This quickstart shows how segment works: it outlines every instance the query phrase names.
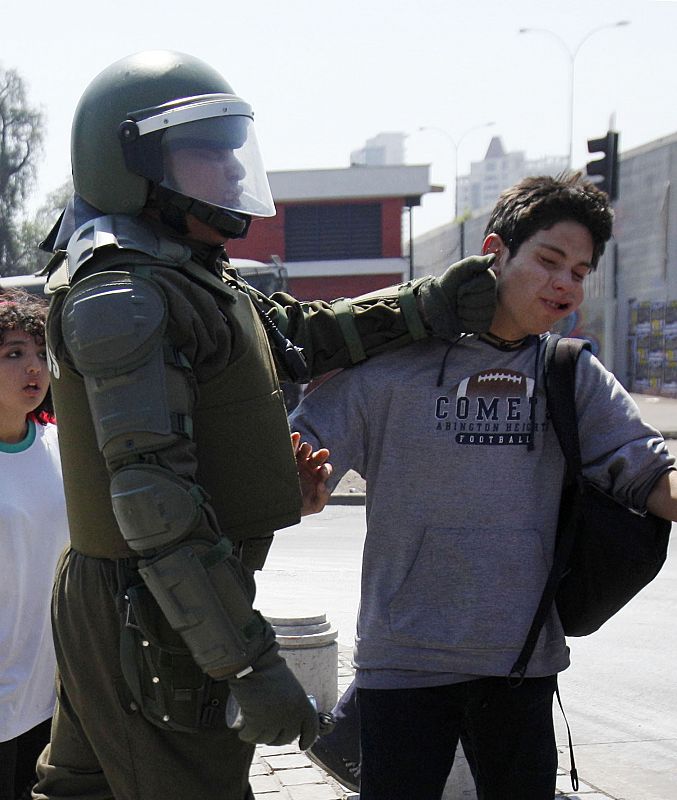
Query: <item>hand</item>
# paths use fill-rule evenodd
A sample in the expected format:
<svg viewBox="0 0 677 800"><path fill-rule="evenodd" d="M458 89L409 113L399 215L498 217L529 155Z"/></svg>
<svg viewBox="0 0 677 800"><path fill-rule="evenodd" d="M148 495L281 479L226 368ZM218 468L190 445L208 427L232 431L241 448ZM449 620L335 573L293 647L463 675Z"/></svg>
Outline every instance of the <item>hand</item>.
<svg viewBox="0 0 677 800"><path fill-rule="evenodd" d="M254 663L252 672L240 678L229 680L229 688L240 706L244 723L238 734L243 741L273 745L287 744L299 737L299 748L304 750L310 747L319 735L319 721L317 711L310 703L305 691L278 653L276 643Z"/></svg>
<svg viewBox="0 0 677 800"><path fill-rule="evenodd" d="M496 308L496 276L490 268L496 257L492 254L488 256L472 256L452 265L438 278L432 278L421 284L419 294L425 316L435 335L450 339L461 333L477 333L486 332L490 328Z"/></svg>
<svg viewBox="0 0 677 800"><path fill-rule="evenodd" d="M326 484L332 472L331 464L327 463L330 453L325 447L313 452L311 445L306 442L301 443L299 432L291 433L292 444L296 459L303 500L301 515L304 516L322 511L326 505L330 496L330 492Z"/></svg>

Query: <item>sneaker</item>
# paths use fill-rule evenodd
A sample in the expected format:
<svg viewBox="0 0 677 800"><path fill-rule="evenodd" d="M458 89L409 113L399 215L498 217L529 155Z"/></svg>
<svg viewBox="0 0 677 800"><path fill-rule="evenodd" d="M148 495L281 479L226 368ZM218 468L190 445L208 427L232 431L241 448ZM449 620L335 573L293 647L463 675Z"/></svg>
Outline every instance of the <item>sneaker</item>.
<svg viewBox="0 0 677 800"><path fill-rule="evenodd" d="M348 760L335 750L327 746L326 740L320 738L305 752L308 757L341 784L355 793L359 793L360 769L359 762Z"/></svg>

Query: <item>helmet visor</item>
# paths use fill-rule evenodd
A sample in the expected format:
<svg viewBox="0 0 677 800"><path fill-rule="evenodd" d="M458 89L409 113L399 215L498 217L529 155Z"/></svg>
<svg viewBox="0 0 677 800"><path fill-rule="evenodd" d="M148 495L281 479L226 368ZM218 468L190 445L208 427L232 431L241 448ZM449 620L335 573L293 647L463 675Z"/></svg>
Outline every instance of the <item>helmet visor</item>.
<svg viewBox="0 0 677 800"><path fill-rule="evenodd" d="M161 179L157 180L160 185L181 194L217 207L249 215L268 217L276 213L266 173L260 155L250 107L239 98L224 95L201 99L195 98L192 103L175 107L141 120L137 123L141 141L148 134L162 132L160 137ZM157 136L148 136L147 141L157 143Z"/></svg>

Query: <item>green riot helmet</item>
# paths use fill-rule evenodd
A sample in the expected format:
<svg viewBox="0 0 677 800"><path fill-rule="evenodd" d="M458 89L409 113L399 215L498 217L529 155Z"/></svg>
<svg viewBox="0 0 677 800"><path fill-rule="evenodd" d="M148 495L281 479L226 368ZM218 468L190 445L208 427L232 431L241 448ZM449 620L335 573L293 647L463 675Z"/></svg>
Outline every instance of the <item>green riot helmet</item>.
<svg viewBox="0 0 677 800"><path fill-rule="evenodd" d="M230 86L218 72L194 57L171 51L145 51L113 63L92 81L78 104L72 128L72 161L75 192L91 205L105 213L138 214L151 201L181 233L185 233L185 214L191 213L230 237L245 235L251 216L274 216L275 208L256 140L251 107L234 94Z"/></svg>

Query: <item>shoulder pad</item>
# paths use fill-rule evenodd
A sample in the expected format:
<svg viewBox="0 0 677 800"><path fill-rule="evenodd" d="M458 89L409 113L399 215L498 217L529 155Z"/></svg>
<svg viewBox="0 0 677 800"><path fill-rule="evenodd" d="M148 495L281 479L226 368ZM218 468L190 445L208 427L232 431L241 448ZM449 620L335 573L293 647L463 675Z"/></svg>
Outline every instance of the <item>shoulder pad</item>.
<svg viewBox="0 0 677 800"><path fill-rule="evenodd" d="M125 215L107 215L90 220L75 231L69 241L67 249L71 277L102 248L113 247L122 250L127 249L146 254L161 263L178 267L191 259L191 252L188 246L159 236L151 227L139 220Z"/></svg>
<svg viewBox="0 0 677 800"><path fill-rule="evenodd" d="M68 256L66 250L58 250L54 254L43 268L35 274L41 276L45 276L46 280L44 290L46 295L51 295L60 289L68 286L70 282L70 275L68 267Z"/></svg>
<svg viewBox="0 0 677 800"><path fill-rule="evenodd" d="M130 371L147 362L160 343L166 327L167 311L165 296L152 281L136 275L123 272L103 272L84 278L69 291L63 305L62 326L64 340L78 369L85 375L96 377L108 376Z"/></svg>

